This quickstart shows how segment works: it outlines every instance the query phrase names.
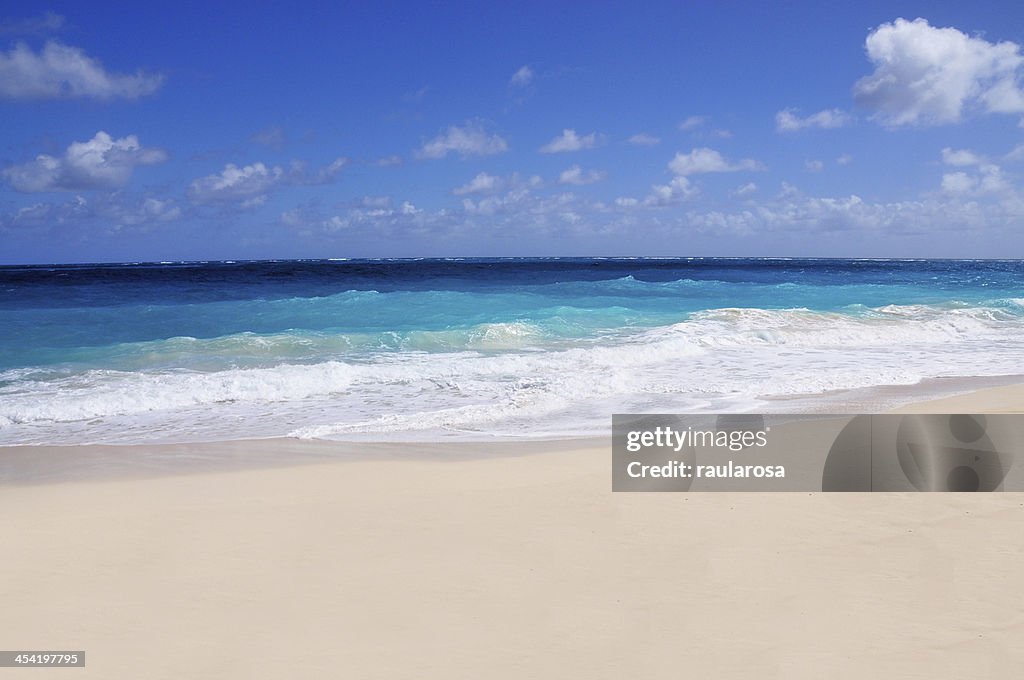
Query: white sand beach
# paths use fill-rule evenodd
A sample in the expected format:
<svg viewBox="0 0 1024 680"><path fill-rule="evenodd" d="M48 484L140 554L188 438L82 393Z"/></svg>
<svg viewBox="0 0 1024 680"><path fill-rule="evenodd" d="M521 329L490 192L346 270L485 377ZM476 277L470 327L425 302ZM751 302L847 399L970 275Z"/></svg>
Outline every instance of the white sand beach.
<svg viewBox="0 0 1024 680"><path fill-rule="evenodd" d="M509 445L359 445L285 440L171 446L156 456L152 447L0 448L2 553L0 561L0 645L5 649L84 649L85 669L0 669L0 677L157 678L754 678L1015 678L1024 663L1024 608L1016 595L1024 568L1024 498L1021 494L611 493L609 443L595 440ZM1024 386L1017 385L919 405L915 412L1024 412Z"/></svg>

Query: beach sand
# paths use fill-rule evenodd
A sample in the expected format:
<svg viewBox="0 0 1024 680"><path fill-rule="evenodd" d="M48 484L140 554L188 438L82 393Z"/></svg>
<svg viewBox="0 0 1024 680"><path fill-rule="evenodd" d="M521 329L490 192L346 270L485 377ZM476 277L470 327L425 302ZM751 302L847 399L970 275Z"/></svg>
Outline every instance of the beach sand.
<svg viewBox="0 0 1024 680"><path fill-rule="evenodd" d="M611 494L609 443L603 439L507 445L365 445L273 440L165 447L0 448L0 649L85 649L85 669L0 669L0 677L47 678L683 678L1014 678L1024 666L1024 607L1018 595L1024 564L1024 494L901 494L741 493ZM1024 412L1024 386L1014 386L916 406L917 412Z"/></svg>

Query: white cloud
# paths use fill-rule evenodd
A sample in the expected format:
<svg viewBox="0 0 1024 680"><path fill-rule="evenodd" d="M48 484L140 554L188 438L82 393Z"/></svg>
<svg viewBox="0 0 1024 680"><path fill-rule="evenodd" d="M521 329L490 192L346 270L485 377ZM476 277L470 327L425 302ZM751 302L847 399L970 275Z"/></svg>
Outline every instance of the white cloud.
<svg viewBox="0 0 1024 680"><path fill-rule="evenodd" d="M506 177L511 188L498 194L480 197L464 197L458 207L429 210L404 202L397 206L373 207L355 206L332 216L317 215L311 208L299 208L280 214L280 222L292 228L297 235L307 237L364 237L397 239L424 238L435 242L448 236L463 237L486 230L487 234L521 240L525 231L534 235L564 234L568 230L583 234L591 233L592 224L587 218L592 212L590 205L569 191L547 196L538 196L532 192L533 178L525 178L517 183Z"/></svg>
<svg viewBox="0 0 1024 680"><path fill-rule="evenodd" d="M89 56L79 48L68 46L56 41L48 41L38 54L23 43L18 43L7 53L0 52L0 98L22 100L85 97L100 99L126 98L133 99L155 92L161 85L164 76L147 74L140 71L132 75L108 73L99 61Z"/></svg>
<svg viewBox="0 0 1024 680"><path fill-rule="evenodd" d="M736 196L743 196L748 195L757 191L758 187L755 183L751 182L743 185L739 187L732 192Z"/></svg>
<svg viewBox="0 0 1024 680"><path fill-rule="evenodd" d="M982 163L983 159L972 151L966 149L960 150L955 150L948 147L942 149L942 159L945 164L956 166L967 166L978 165Z"/></svg>
<svg viewBox="0 0 1024 680"><path fill-rule="evenodd" d="M521 87L526 87L531 83L534 77L534 72L528 65L524 65L517 70L512 76L510 80L510 85Z"/></svg>
<svg viewBox="0 0 1024 680"><path fill-rule="evenodd" d="M188 190L189 198L196 204L236 203L243 208L258 207L264 203L269 192L283 185L321 185L333 182L341 171L350 161L344 157L339 157L327 165L310 173L305 162L293 161L287 170L277 165L268 167L262 161L240 167L231 163L226 164L223 171L192 180Z"/></svg>
<svg viewBox="0 0 1024 680"><path fill-rule="evenodd" d="M448 225L448 210L429 212L406 200L394 207L391 197L365 197L362 201L340 213L326 217L308 206L295 208L281 213L279 219L281 223L294 229L297 234L304 237L347 236L358 233L371 234L375 237L402 238L440 232Z"/></svg>
<svg viewBox="0 0 1024 680"><path fill-rule="evenodd" d="M977 180L964 172L956 172L954 173L948 173L943 175L941 186L943 191L950 194L964 194L973 191L977 184Z"/></svg>
<svg viewBox="0 0 1024 680"><path fill-rule="evenodd" d="M475 195L489 195L504 191L510 193L519 190L537 188L543 184L541 177L537 176L524 177L516 171L505 177L491 175L485 172L481 172L468 182L452 190L453 194L458 196Z"/></svg>
<svg viewBox="0 0 1024 680"><path fill-rule="evenodd" d="M606 173L602 171L591 170L584 173L579 165L574 165L560 173L558 182L562 184L581 185L593 184L606 178Z"/></svg>
<svg viewBox="0 0 1024 680"><path fill-rule="evenodd" d="M717 150L703 147L693 149L689 154L677 153L668 166L675 175L686 176L696 174L716 172L726 172L750 170L760 170L764 167L757 161L750 159L744 159L734 163L729 163Z"/></svg>
<svg viewBox="0 0 1024 680"><path fill-rule="evenodd" d="M62 203L51 204L41 202L19 208L16 212L10 215L0 215L0 228L5 229L30 230L50 230L72 224L76 225L92 219L95 214L93 208L83 196L76 196Z"/></svg>
<svg viewBox="0 0 1024 680"><path fill-rule="evenodd" d="M212 203L224 201L228 202L241 200L248 201L262 195L284 179L285 174L282 168L278 166L268 167L260 162L241 167L228 163L220 173L210 175L194 180L189 187L190 198L197 203Z"/></svg>
<svg viewBox="0 0 1024 680"><path fill-rule="evenodd" d="M810 172L816 173L821 172L824 168L824 164L822 161L815 159L810 159L805 162L805 168Z"/></svg>
<svg viewBox="0 0 1024 680"><path fill-rule="evenodd" d="M944 193L961 196L969 195L974 196L981 196L989 194L1002 194L1010 191L1011 187L1004 177L999 166L985 162L973 172L961 171L944 174L941 183L941 188Z"/></svg>
<svg viewBox="0 0 1024 680"><path fill-rule="evenodd" d="M653 146L658 144L661 142L660 138L654 136L646 133L639 133L631 136L627 141L631 144L641 146Z"/></svg>
<svg viewBox="0 0 1024 680"><path fill-rule="evenodd" d="M920 17L911 22L901 18L891 23L885 23L869 34L866 41L867 55L876 67L873 73L857 81L854 87L855 100L860 105L874 110L876 119L890 126L953 123L960 120L966 108L975 108L985 112L1024 113L1024 93L1018 85L1023 58L1020 53L1020 46L1012 42L991 43L979 37L971 37L954 28L936 28Z"/></svg>
<svg viewBox="0 0 1024 680"><path fill-rule="evenodd" d="M952 195L971 195L976 196L1005 193L1011 190L1011 186L1003 175L1001 168L984 157L968 149L955 150L948 147L942 149L942 160L944 164L965 169L965 170L943 174L941 188L944 193Z"/></svg>
<svg viewBox="0 0 1024 680"><path fill-rule="evenodd" d="M500 177L481 172L466 184L456 188L451 192L456 195L483 194L496 192L504 186L504 182Z"/></svg>
<svg viewBox="0 0 1024 680"><path fill-rule="evenodd" d="M1006 193L1012 191L1012 187L1003 176L1001 168L993 164L988 164L979 167L980 176L979 191L984 194L993 194Z"/></svg>
<svg viewBox="0 0 1024 680"><path fill-rule="evenodd" d="M704 124L706 119L702 116L693 115L688 117L680 122L678 126L680 130L686 131L694 129Z"/></svg>
<svg viewBox="0 0 1024 680"><path fill-rule="evenodd" d="M524 184L486 197L464 197L458 207L429 210L407 207L355 207L330 218L315 216L290 221L302 223L295 229L299 235L352 236L363 234L378 238L424 238L432 240L483 233L521 240L525 234L539 237L573 235L590 238L606 235L635 239L639 228L656 238L690 237L702 234L793 238L795 243L829 243L830 235L862 232L866 238L914 238L918 244L934 241L936 232L959 234L961 230L974 230L994 235L1018 228L1024 202L1018 194L1011 192L979 198L973 192L966 195L932 194L922 199L884 203L868 201L856 195L808 197L787 184L778 196L754 201L755 187L748 184L733 192L732 208L724 210L705 210L687 201L699 193L686 176L676 176L669 184L654 186L647 197L622 196L606 203L567 192L550 196L537 196Z"/></svg>
<svg viewBox="0 0 1024 680"><path fill-rule="evenodd" d="M651 190L651 193L644 199L644 206L662 206L680 202L691 198L697 194L697 189L693 187L687 177L683 176L677 176L671 180L668 184L662 185L654 185Z"/></svg>
<svg viewBox="0 0 1024 680"><path fill-rule="evenodd" d="M184 213L172 198L163 200L151 197L126 197L123 192L118 191L88 199L78 194L65 202L51 203L38 203L21 208L6 218L0 214L0 228L5 226L17 229L33 229L44 230L67 226L83 227L87 225L96 225L108 232L117 232L124 228L140 230L150 226L171 222L181 218Z"/></svg>
<svg viewBox="0 0 1024 680"><path fill-rule="evenodd" d="M563 220L563 214L574 213L572 206L576 199L573 193L562 193L547 197L537 197L526 187L517 187L501 195L488 197L475 201L465 198L462 203L462 211L465 217L487 217L504 216L521 229L524 223L535 227L549 219Z"/></svg>
<svg viewBox="0 0 1024 680"><path fill-rule="evenodd" d="M652 185L650 192L642 200L632 197L617 197L613 204L618 208L629 211L637 209L645 209L665 207L681 203L697 196L699 192L697 188L693 186L688 178L683 176L676 176L666 184Z"/></svg>
<svg viewBox="0 0 1024 680"><path fill-rule="evenodd" d="M398 155L391 155L380 158L373 163L379 167L390 167L397 166L402 164L402 158Z"/></svg>
<svg viewBox="0 0 1024 680"><path fill-rule="evenodd" d="M789 196L735 211L691 212L682 220L688 229L718 234L775 234L788 233L802 239L809 235L855 231L887 236L916 234L932 238L936 231L960 229L992 230L1013 227L1015 205L1009 202L987 204L955 198L939 200L933 199L879 203L866 201L856 195L841 197L817 197Z"/></svg>
<svg viewBox="0 0 1024 680"><path fill-rule="evenodd" d="M182 215L182 211L173 200L161 200L148 196L137 205L119 210L117 215L119 225L136 227L148 224L167 222L179 219Z"/></svg>
<svg viewBox="0 0 1024 680"><path fill-rule="evenodd" d="M142 147L134 134L116 140L104 131L99 131L91 140L84 142L72 142L62 156L40 155L33 161L2 170L3 177L17 190L23 192L38 192L64 190L76 190L120 187L128 184L135 166L156 164L167 160L167 153L160 149Z"/></svg>
<svg viewBox="0 0 1024 680"><path fill-rule="evenodd" d="M844 166L849 164L853 161L853 157L850 154L844 153L837 157L835 162L839 165Z"/></svg>
<svg viewBox="0 0 1024 680"><path fill-rule="evenodd" d="M818 128L829 129L842 127L850 122L850 116L839 109L831 109L823 110L802 118L798 114L798 109L783 109L776 114L776 130L780 132L793 132L808 128Z"/></svg>
<svg viewBox="0 0 1024 680"><path fill-rule="evenodd" d="M449 126L446 131L424 144L416 154L419 158L428 159L442 159L450 153L458 153L462 158L481 155L491 155L501 153L508 149L508 145L505 140L496 134L488 134L480 123L472 121L462 126Z"/></svg>
<svg viewBox="0 0 1024 680"><path fill-rule="evenodd" d="M603 140L597 133L593 133L583 136L579 136L574 129L564 129L561 135L553 139L552 141L540 148L540 153L550 153L569 152L595 148Z"/></svg>

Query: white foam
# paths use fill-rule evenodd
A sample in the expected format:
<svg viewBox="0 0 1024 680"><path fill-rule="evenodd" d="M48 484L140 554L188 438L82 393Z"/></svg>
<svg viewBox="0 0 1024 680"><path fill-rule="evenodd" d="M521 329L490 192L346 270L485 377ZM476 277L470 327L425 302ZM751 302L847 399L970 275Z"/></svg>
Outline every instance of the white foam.
<svg viewBox="0 0 1024 680"><path fill-rule="evenodd" d="M843 313L805 310L719 309L696 313L680 324L577 341L553 340L527 321L482 325L469 330L402 334L386 351L365 349L326 361L206 370L162 370L58 372L18 368L0 374L0 443L33 442L131 441L285 435L312 437L394 436L451 433L479 435L601 431L612 412L649 410L754 409L767 397L811 394L881 385L912 384L929 377L1019 374L1024 348L1022 318L996 307L906 305ZM278 347L296 338L276 337L266 341ZM182 346L217 342L177 338Z"/></svg>

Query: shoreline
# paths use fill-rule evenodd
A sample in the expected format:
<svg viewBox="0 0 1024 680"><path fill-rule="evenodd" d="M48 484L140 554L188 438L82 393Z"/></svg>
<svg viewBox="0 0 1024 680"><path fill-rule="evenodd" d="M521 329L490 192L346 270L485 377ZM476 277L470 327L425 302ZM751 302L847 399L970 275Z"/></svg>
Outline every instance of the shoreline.
<svg viewBox="0 0 1024 680"><path fill-rule="evenodd" d="M85 447L10 447L0 450L0 470L22 467L21 479L0 484L5 556L0 562L0 637L8 649L85 649L88 663L76 674L87 679L345 677L490 678L563 677L568 667L577 675L602 680L687 674L728 679L776 673L796 678L927 677L940 680L968 677L985 667L993 677L1011 677L1024 662L1024 622L1013 599L1024 554L1022 494L611 493L608 438L538 442L413 445L264 440L188 445ZM1024 384L961 396L949 409L971 412L987 400L1004 410L1024 411Z"/></svg>
<svg viewBox="0 0 1024 680"><path fill-rule="evenodd" d="M487 440L416 441L406 440L383 441L308 439L286 437L171 443L39 445L0 445L0 486L152 478L341 463L418 461L449 463L483 459L516 457L585 450L610 450L610 427L608 433L573 437L527 438L494 438ZM929 385L929 398L915 401L884 412L899 413L1024 413L1024 384L1017 376L989 380L996 385L963 392L964 382L957 378ZM854 409L830 409L824 408L803 410L782 409L778 412L831 414L856 413ZM865 406L877 404L869 395L855 400L848 392L841 403ZM897 387L868 389L903 389Z"/></svg>
<svg viewBox="0 0 1024 680"><path fill-rule="evenodd" d="M1024 386L1024 373L1007 375L928 378L912 384L880 385L828 391L819 393L757 397L767 408L734 412L788 414L845 414L902 412L922 404L948 400L951 405L957 405L959 398L1001 387ZM360 432L346 438L303 437L284 433L226 438L222 437L123 441L0 443L0 451L21 448L77 448L100 447L122 448L142 446L146 447L195 446L232 442L269 440L354 444L453 445L459 447L466 445L490 446L494 444L507 445L521 443L528 445L546 442L583 440L610 436L610 423L607 431L513 435L501 433L489 434L481 431L468 434L465 430L453 436L448 430L443 434L435 433L417 439L416 431L392 432ZM1002 409L997 401L988 400L986 408ZM731 413L735 411L720 409L712 412Z"/></svg>

